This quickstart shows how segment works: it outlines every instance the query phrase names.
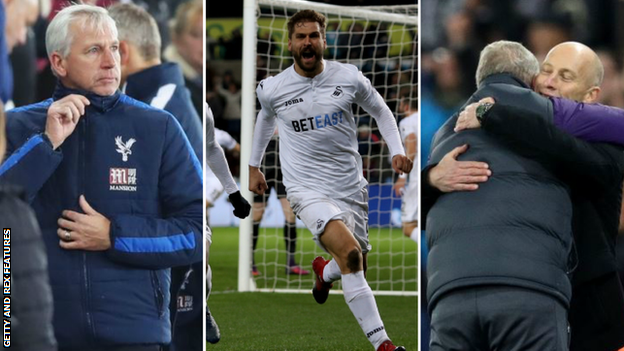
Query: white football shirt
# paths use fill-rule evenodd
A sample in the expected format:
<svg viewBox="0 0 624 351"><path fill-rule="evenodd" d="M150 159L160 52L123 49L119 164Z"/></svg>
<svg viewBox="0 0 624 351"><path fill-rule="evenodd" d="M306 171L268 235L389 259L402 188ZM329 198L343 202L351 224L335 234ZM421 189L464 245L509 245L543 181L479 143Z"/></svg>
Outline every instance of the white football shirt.
<svg viewBox="0 0 624 351"><path fill-rule="evenodd" d="M324 71L312 78L303 77L296 72L293 65L274 77L267 78L260 82L256 91L262 108L257 118L250 165L256 167L260 167L263 154L277 123L280 139L280 158L283 175L283 182L287 190L313 190L332 197L346 197L358 191L367 184L363 174L361 157L358 152L357 129L352 110L353 103L359 105L376 120L382 135L385 139L392 156L404 153L395 118L383 99L363 74L355 66L332 61L324 61Z"/></svg>
<svg viewBox="0 0 624 351"><path fill-rule="evenodd" d="M224 187L226 192L230 194L238 191L238 187L233 178L231 173L221 146L216 141L215 137L214 118L211 110L207 104L205 104L206 130L206 162L208 166L214 173Z"/></svg>
<svg viewBox="0 0 624 351"><path fill-rule="evenodd" d="M230 134L225 131L221 130L217 128L214 128L215 138L216 141L223 149L231 151L236 147L237 143L237 142Z"/></svg>

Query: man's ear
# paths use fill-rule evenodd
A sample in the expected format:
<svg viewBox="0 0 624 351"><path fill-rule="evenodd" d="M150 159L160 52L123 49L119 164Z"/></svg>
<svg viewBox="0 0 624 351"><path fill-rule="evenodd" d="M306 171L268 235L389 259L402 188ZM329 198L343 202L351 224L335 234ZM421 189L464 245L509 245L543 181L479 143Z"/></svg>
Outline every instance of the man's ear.
<svg viewBox="0 0 624 351"><path fill-rule="evenodd" d="M64 77L67 75L66 60L57 52L53 52L50 56L50 61L53 72L55 72L58 77Z"/></svg>
<svg viewBox="0 0 624 351"><path fill-rule="evenodd" d="M586 94L584 98L583 102L588 103L594 103L598 102L599 97L601 90L601 88L597 86L593 86L595 87L590 88Z"/></svg>
<svg viewBox="0 0 624 351"><path fill-rule="evenodd" d="M129 44L125 41L120 41L119 45L120 61L121 65L123 66L127 65L130 59L130 49Z"/></svg>

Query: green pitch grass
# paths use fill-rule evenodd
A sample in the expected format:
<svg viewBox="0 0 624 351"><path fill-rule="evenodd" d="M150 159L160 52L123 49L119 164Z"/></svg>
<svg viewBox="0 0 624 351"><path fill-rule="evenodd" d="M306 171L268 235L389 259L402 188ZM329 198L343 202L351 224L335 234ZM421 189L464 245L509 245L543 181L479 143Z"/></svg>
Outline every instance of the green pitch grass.
<svg viewBox="0 0 624 351"><path fill-rule="evenodd" d="M238 241L238 228L213 228L213 243L210 254L210 262L213 273L213 288L208 304L212 313L220 328L222 337L221 341L215 345L207 344L207 350L240 350L259 351L263 350L314 351L332 350L369 351L373 349L364 335L341 295L331 294L325 304L317 305L310 293L299 294L293 293L237 293ZM408 351L417 350L417 296L376 296L376 300L389 337L397 344L404 345ZM303 251L313 251L315 245L308 233L299 236L301 245L306 245ZM386 244L378 242L371 235L371 244L382 253ZM391 280L392 270L383 270L378 273L382 279ZM305 289L312 289L313 275L304 278ZM296 278L287 278L281 287L299 288L289 281ZM312 255L301 258L303 262L309 262L305 268L311 269ZM401 235L399 230L385 232L380 235ZM413 272L409 270L404 274L409 277L416 277L415 267ZM257 280L259 287L261 281L267 278ZM416 244L411 244L416 252Z"/></svg>

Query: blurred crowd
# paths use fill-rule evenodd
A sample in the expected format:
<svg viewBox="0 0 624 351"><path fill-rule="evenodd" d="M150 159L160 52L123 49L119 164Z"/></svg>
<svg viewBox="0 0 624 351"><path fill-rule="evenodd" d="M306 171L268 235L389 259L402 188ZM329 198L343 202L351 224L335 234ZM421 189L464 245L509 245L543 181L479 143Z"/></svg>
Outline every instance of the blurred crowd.
<svg viewBox="0 0 624 351"><path fill-rule="evenodd" d="M372 82L397 117L397 122L405 116L398 112L398 104L402 96L416 96L418 79L417 70L417 33L409 32L412 42L399 53L390 52L391 40L387 26L355 21L340 22L329 20L326 35L328 48L325 53L325 58L355 64ZM240 143L241 101L242 24L219 38L207 36L207 84L206 99L214 114L216 127L227 132ZM358 129L359 150L363 158L365 176L372 182L392 181L393 173L389 163L388 150L372 118L360 109L356 114ZM268 31L259 30L257 34L256 82L280 72L292 64L292 59L284 42L272 37ZM230 162L233 173L237 174L236 162Z"/></svg>
<svg viewBox="0 0 624 351"><path fill-rule="evenodd" d="M59 10L70 3L66 0L5 0L4 10L0 7L0 18L6 19L5 34L6 45L2 45L6 50L0 49L0 95L7 108L22 106L46 99L51 96L57 81L50 68L45 45L45 34L48 24ZM199 116L203 116L203 47L202 43L204 27L203 4L202 0L133 0L132 2L146 9L156 19L162 38L162 57L164 61L179 63L183 71L186 85L189 89ZM122 0L87 0L83 1L72 1L72 3L85 3L108 7Z"/></svg>

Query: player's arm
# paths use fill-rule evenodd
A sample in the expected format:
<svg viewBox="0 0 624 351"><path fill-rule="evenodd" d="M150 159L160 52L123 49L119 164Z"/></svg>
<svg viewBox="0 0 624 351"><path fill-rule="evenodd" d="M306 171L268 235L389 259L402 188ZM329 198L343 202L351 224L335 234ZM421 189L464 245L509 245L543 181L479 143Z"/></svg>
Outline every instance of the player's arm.
<svg viewBox="0 0 624 351"><path fill-rule="evenodd" d="M429 209L434 205L438 198L448 192L461 191L476 191L479 187L479 183L486 182L491 174L488 163L477 161L461 161L457 158L469 149L469 145L466 144L458 146L448 152L439 159L432 160L432 156L439 146L453 134L453 129L459 114L455 114L446 121L438 130L432 139L428 164L421 172L421 178L422 228L425 229L427 216Z"/></svg>
<svg viewBox="0 0 624 351"><path fill-rule="evenodd" d="M415 133L409 133L405 138L405 145L406 155L408 159L412 161L413 165L417 154L417 137ZM393 187L396 195L401 196L406 183L407 176L406 172L398 178Z"/></svg>
<svg viewBox="0 0 624 351"><path fill-rule="evenodd" d="M276 113L272 108L270 98L272 93L265 91L265 86L273 77L269 77L262 81L256 89L256 91L261 107L257 117L255 126L250 160L249 163L249 190L259 195L263 195L268 188L264 175L260 170L261 163L266 149L275 131L277 122Z"/></svg>
<svg viewBox="0 0 624 351"><path fill-rule="evenodd" d="M394 116L379 93L374 88L368 79L360 72L358 72L358 90L356 98L356 102L368 113L376 120L380 132L389 148L390 153L392 157L392 166L396 173L409 173L413 166L413 162L406 156Z"/></svg>
<svg viewBox="0 0 624 351"><path fill-rule="evenodd" d="M574 115L579 116L592 111L595 106L577 103L567 100L570 104L553 104L554 121L559 121L557 126L546 119L538 113L520 106L512 106L496 102L486 113L477 125L522 155L538 160L544 164L555 165L566 180L573 182L579 182L587 188L592 188L598 192L608 189L609 185L620 179L624 168L624 161L618 148L611 145L590 143L575 137L572 133L579 135L587 135L587 129L578 126L576 122L568 122L575 119ZM470 120L476 120L476 107L471 105L462 112L458 121L465 119L470 126L476 124ZM593 127L593 132L589 135L595 135L598 128ZM583 106L585 111L579 110L578 106Z"/></svg>
<svg viewBox="0 0 624 351"><path fill-rule="evenodd" d="M230 171L228 163L222 148L219 144L216 139L213 116L211 111L206 105L206 160L207 164L215 174L222 185L224 186L226 193L231 194L239 190L237 185Z"/></svg>
<svg viewBox="0 0 624 351"><path fill-rule="evenodd" d="M249 190L261 196L268 188L264 175L260 170L261 162L267 147L275 130L276 124L276 117L266 113L263 107L258 114L255 127L252 148L251 157L249 163Z"/></svg>
<svg viewBox="0 0 624 351"><path fill-rule="evenodd" d="M558 98L550 98L553 104L554 118L554 122L555 126L573 136L589 142L598 142L618 144L624 146L624 109L598 104L588 104L576 102L568 99Z"/></svg>
<svg viewBox="0 0 624 351"><path fill-rule="evenodd" d="M212 112L206 103L206 161L208 165L223 186L234 208L234 215L240 218L248 217L251 207L247 200L243 198L231 173L223 150L217 141L215 135L214 120Z"/></svg>
<svg viewBox="0 0 624 351"><path fill-rule="evenodd" d="M226 151L238 157L240 153L240 145L230 134L225 131L221 130L217 128L214 128L215 139L220 146Z"/></svg>
<svg viewBox="0 0 624 351"><path fill-rule="evenodd" d="M550 97L553 108L553 122L556 127L577 138L590 142L600 142L624 145L624 109L598 104L588 104L567 99ZM497 103L491 98L486 98L477 103L471 104L461 113L455 131L466 129L479 128L481 124L476 118L476 107L482 102ZM499 118L531 118L532 113L520 106L516 109L511 109L511 106L499 101L499 108L491 112L493 123L497 123ZM489 111L486 118L490 119Z"/></svg>

